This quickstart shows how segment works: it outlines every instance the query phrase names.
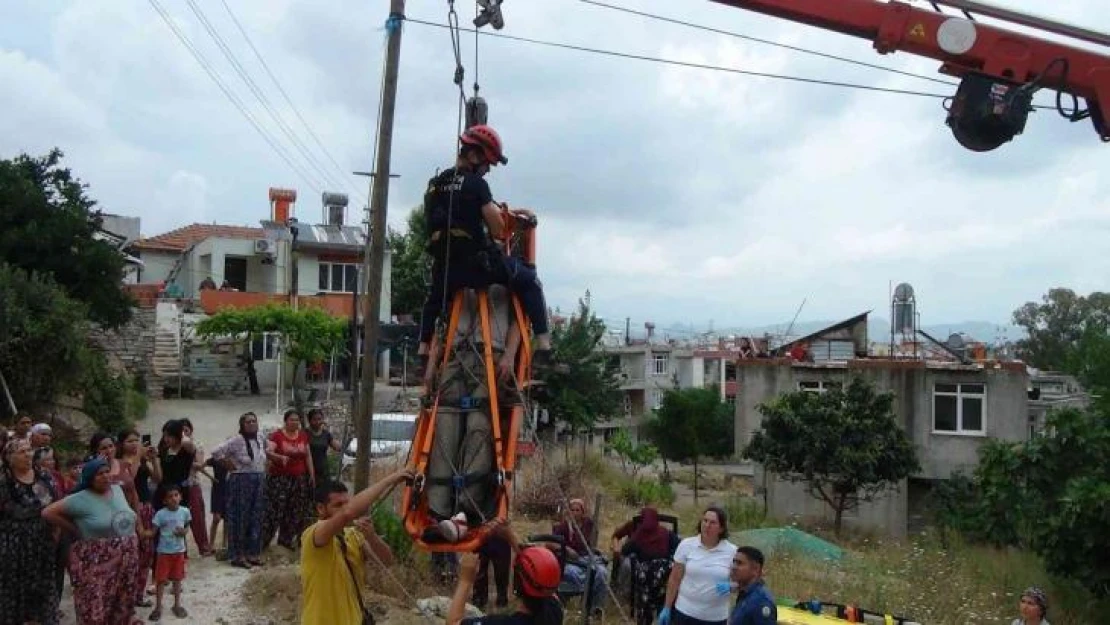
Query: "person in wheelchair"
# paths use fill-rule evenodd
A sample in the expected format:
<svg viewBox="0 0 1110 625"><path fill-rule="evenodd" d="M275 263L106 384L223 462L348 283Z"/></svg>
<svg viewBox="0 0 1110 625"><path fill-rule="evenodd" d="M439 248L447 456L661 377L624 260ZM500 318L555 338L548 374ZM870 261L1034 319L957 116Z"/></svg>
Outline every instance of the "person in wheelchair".
<svg viewBox="0 0 1110 625"><path fill-rule="evenodd" d="M660 523L658 510L651 506L645 506L641 511L638 519L631 520L619 527L612 535L613 566L617 573L617 586L631 592L630 580L635 577L636 605L654 615L662 606L665 598L666 582L670 573L672 557L680 541L677 534Z"/></svg>
<svg viewBox="0 0 1110 625"><path fill-rule="evenodd" d="M552 534L563 539L566 558L562 580L564 586L572 592L582 592L586 597L586 603L595 614L600 614L604 607L608 588L608 570L605 559L595 545L583 541L594 541L596 536L594 521L587 514L584 500L577 498L569 500L568 518L556 524L553 528ZM593 573L592 581L588 579L590 569ZM590 588L585 588L589 580Z"/></svg>

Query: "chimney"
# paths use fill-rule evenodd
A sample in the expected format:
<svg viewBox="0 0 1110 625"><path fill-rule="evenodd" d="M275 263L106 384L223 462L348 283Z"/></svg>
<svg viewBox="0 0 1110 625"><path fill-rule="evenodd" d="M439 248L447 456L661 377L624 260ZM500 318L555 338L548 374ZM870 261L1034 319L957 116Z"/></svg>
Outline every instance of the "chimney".
<svg viewBox="0 0 1110 625"><path fill-rule="evenodd" d="M342 226L344 223L345 210L348 205L348 195L339 193L325 192L322 195L322 201L324 212L324 224L331 226Z"/></svg>
<svg viewBox="0 0 1110 625"><path fill-rule="evenodd" d="M295 203L297 195L296 190L272 187L269 190L269 197L271 204L271 220L278 223L285 224L293 214L293 203Z"/></svg>

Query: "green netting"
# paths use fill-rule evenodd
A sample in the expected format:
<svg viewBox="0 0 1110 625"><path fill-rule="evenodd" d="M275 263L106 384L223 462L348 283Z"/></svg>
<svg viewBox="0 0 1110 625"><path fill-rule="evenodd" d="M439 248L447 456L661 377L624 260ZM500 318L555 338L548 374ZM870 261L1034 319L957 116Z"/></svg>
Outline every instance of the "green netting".
<svg viewBox="0 0 1110 625"><path fill-rule="evenodd" d="M764 552L765 556L769 557L777 551L785 551L819 560L838 561L843 558L844 552L840 547L802 531L792 527L783 528L767 528L746 530L730 537L730 541L739 546L746 545L754 546Z"/></svg>

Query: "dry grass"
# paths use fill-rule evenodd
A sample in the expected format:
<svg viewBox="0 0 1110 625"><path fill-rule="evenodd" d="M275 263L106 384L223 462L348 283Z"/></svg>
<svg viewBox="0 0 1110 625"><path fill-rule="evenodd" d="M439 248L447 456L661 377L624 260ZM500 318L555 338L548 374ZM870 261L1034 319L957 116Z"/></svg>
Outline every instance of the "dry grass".
<svg viewBox="0 0 1110 625"><path fill-rule="evenodd" d="M777 553L769 560L766 572L770 588L780 599L805 600L816 598L910 617L926 625L980 625L1008 623L1017 616L1018 593L1033 583L1046 589L1052 602L1049 617L1054 625L1092 625L1109 622L1110 601L1098 602L1075 584L1048 576L1037 556L1015 550L997 550L951 542L944 546L935 534L926 534L899 542L856 534L837 541L823 528L808 528L813 533L844 546L849 555L840 564L822 564L791 553ZM428 625L429 618L412 613L415 598L451 594L452 589L442 585L432 576L429 555L416 551L409 563L393 565L387 574L372 570L370 596L382 621L404 625ZM247 604L278 623L296 623L301 588L294 561L257 572L243 589ZM690 536L704 507L715 502L729 510L732 531L777 524L762 518L758 502L739 493L726 497L704 498L698 506L682 505L668 511L679 515L682 535ZM567 485L568 495L585 497L592 507L594 493L607 493L615 482L617 470L599 458L572 454L572 463L579 466L579 481ZM598 521L600 545L605 550L612 531L637 512L634 508L619 504L616 495L605 495ZM545 462L535 457L519 466L517 492L548 481L563 461L561 452ZM554 518L514 513L513 522L519 535L549 532ZM611 602L602 625L628 623ZM568 608L567 623L582 619L575 600Z"/></svg>

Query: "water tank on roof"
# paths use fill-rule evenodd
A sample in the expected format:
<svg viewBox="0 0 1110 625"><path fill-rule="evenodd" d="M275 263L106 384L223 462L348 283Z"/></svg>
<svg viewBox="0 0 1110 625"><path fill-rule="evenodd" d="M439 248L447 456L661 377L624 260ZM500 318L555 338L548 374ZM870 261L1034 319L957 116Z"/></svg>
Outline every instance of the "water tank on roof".
<svg viewBox="0 0 1110 625"><path fill-rule="evenodd" d="M892 331L896 334L914 333L916 328L915 320L916 314L916 303L913 287L907 283L900 283L894 290L892 305Z"/></svg>
<svg viewBox="0 0 1110 625"><path fill-rule="evenodd" d="M325 212L325 224L332 226L342 226L344 223L344 216L349 200L346 194L327 192L322 193L322 201Z"/></svg>

